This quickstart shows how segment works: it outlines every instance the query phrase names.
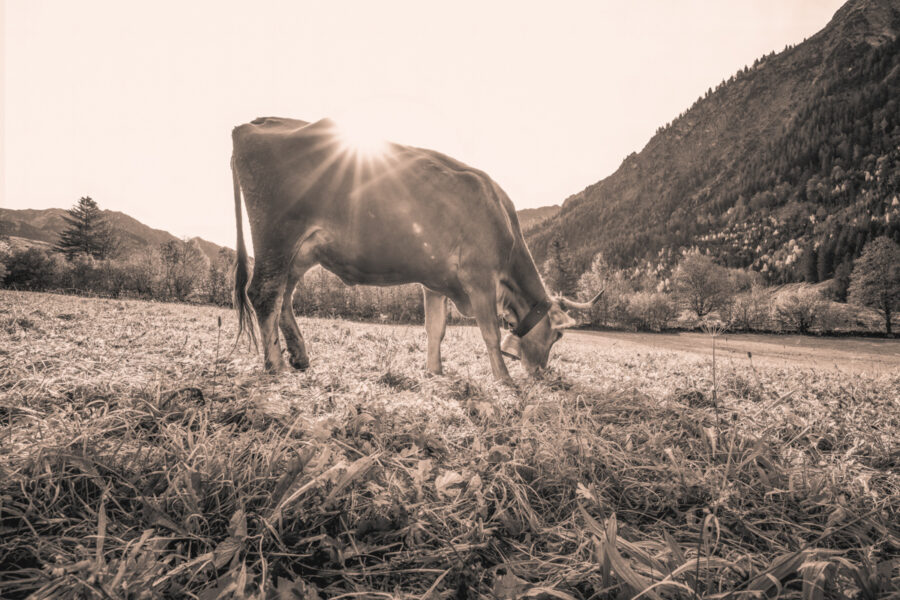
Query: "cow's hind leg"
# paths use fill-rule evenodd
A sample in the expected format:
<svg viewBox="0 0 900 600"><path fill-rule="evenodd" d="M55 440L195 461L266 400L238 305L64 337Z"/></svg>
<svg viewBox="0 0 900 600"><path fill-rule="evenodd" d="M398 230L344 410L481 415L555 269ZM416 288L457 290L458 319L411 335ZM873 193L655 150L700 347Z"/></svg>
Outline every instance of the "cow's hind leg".
<svg viewBox="0 0 900 600"><path fill-rule="evenodd" d="M306 264L300 265L296 264L292 266L284 293L281 308L280 327L289 351L289 361L291 366L302 371L308 369L310 363L304 340L295 318L292 305L293 295L298 282L309 268Z"/></svg>
<svg viewBox="0 0 900 600"><path fill-rule="evenodd" d="M442 364L440 348L446 331L447 313L447 297L423 287L424 295L425 323L427 338L427 352L426 367L427 371L438 375L442 374Z"/></svg>
<svg viewBox="0 0 900 600"><path fill-rule="evenodd" d="M279 341L278 328L278 319L281 311L287 276L287 267L263 257L258 257L248 289L248 295L256 313L264 352L264 359L265 369L270 372L276 372L284 368L285 364Z"/></svg>

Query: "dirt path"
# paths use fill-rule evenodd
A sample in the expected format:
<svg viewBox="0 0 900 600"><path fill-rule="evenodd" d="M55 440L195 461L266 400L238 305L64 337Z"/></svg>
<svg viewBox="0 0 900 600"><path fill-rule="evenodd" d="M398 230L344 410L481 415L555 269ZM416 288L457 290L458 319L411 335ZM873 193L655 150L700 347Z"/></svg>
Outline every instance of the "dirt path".
<svg viewBox="0 0 900 600"><path fill-rule="evenodd" d="M726 360L748 361L747 353L751 351L754 364L823 368L835 368L852 372L882 373L900 371L900 340L865 338L824 338L791 335L783 336L760 334L727 334L719 337L716 342L717 356ZM701 333L672 333L660 334L605 331L601 332L573 331L566 334L567 341L588 344L617 345L623 347L647 348L701 354L712 354L711 336Z"/></svg>

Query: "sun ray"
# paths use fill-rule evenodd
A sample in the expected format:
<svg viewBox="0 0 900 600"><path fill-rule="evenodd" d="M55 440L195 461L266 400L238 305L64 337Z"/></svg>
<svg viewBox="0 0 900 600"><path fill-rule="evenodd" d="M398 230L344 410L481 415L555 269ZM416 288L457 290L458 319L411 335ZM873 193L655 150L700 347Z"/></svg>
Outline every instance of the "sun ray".
<svg viewBox="0 0 900 600"><path fill-rule="evenodd" d="M389 146L383 135L379 132L377 124L372 120L349 118L344 118L338 123L337 128L339 142L344 150L357 156L359 161L372 161L381 157L387 150Z"/></svg>

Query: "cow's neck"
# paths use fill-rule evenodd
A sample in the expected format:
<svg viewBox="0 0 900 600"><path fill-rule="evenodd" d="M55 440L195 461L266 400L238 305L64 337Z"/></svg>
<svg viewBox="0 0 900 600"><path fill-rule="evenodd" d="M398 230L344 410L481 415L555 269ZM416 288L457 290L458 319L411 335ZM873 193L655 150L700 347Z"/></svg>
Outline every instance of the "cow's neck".
<svg viewBox="0 0 900 600"><path fill-rule="evenodd" d="M543 300L549 299L549 295L538 272L530 253L526 250L518 252L511 258L507 275L502 281L501 305L511 313L515 320L519 324L532 308Z"/></svg>

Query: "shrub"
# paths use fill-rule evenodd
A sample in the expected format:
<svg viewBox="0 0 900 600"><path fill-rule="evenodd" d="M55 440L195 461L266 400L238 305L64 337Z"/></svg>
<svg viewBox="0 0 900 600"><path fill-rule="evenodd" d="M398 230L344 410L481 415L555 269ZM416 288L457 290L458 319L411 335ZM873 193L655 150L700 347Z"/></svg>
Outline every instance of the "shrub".
<svg viewBox="0 0 900 600"><path fill-rule="evenodd" d="M9 244L5 239L0 239L0 284L2 284L8 272L6 265L9 260L11 249Z"/></svg>
<svg viewBox="0 0 900 600"><path fill-rule="evenodd" d="M124 261L116 261L110 264L111 269L110 278L111 292L115 297L119 297L128 291L132 276L127 263Z"/></svg>
<svg viewBox="0 0 900 600"><path fill-rule="evenodd" d="M5 264L7 272L3 282L5 286L34 290L48 290L59 286L59 275L64 270L57 257L43 249L36 247L11 251Z"/></svg>
<svg viewBox="0 0 900 600"><path fill-rule="evenodd" d="M828 302L815 289L807 288L783 295L774 308L774 317L781 330L787 332L797 332L805 335L814 328L820 326L827 320Z"/></svg>
<svg viewBox="0 0 900 600"><path fill-rule="evenodd" d="M143 251L131 254L121 262L122 268L126 273L124 288L128 293L139 297L160 299L164 296L163 273L162 257L157 249L149 248Z"/></svg>
<svg viewBox="0 0 900 600"><path fill-rule="evenodd" d="M656 292L636 292L628 296L626 313L629 321L632 326L640 330L660 331L666 328L669 322L677 316L677 309L674 303L668 295Z"/></svg>
<svg viewBox="0 0 900 600"><path fill-rule="evenodd" d="M72 255L67 266L68 268L61 272L61 281L62 287L82 291L99 292L101 287L101 275L99 266L99 262L89 255L81 253Z"/></svg>
<svg viewBox="0 0 900 600"><path fill-rule="evenodd" d="M102 293L117 298L121 296L127 291L131 275L128 263L122 260L107 260L101 262L99 266L100 282L100 286Z"/></svg>
<svg viewBox="0 0 900 600"><path fill-rule="evenodd" d="M748 291L737 295L733 300L723 311L722 317L727 323L729 329L747 331L764 329L767 325L771 296L765 288L760 286L755 286Z"/></svg>

